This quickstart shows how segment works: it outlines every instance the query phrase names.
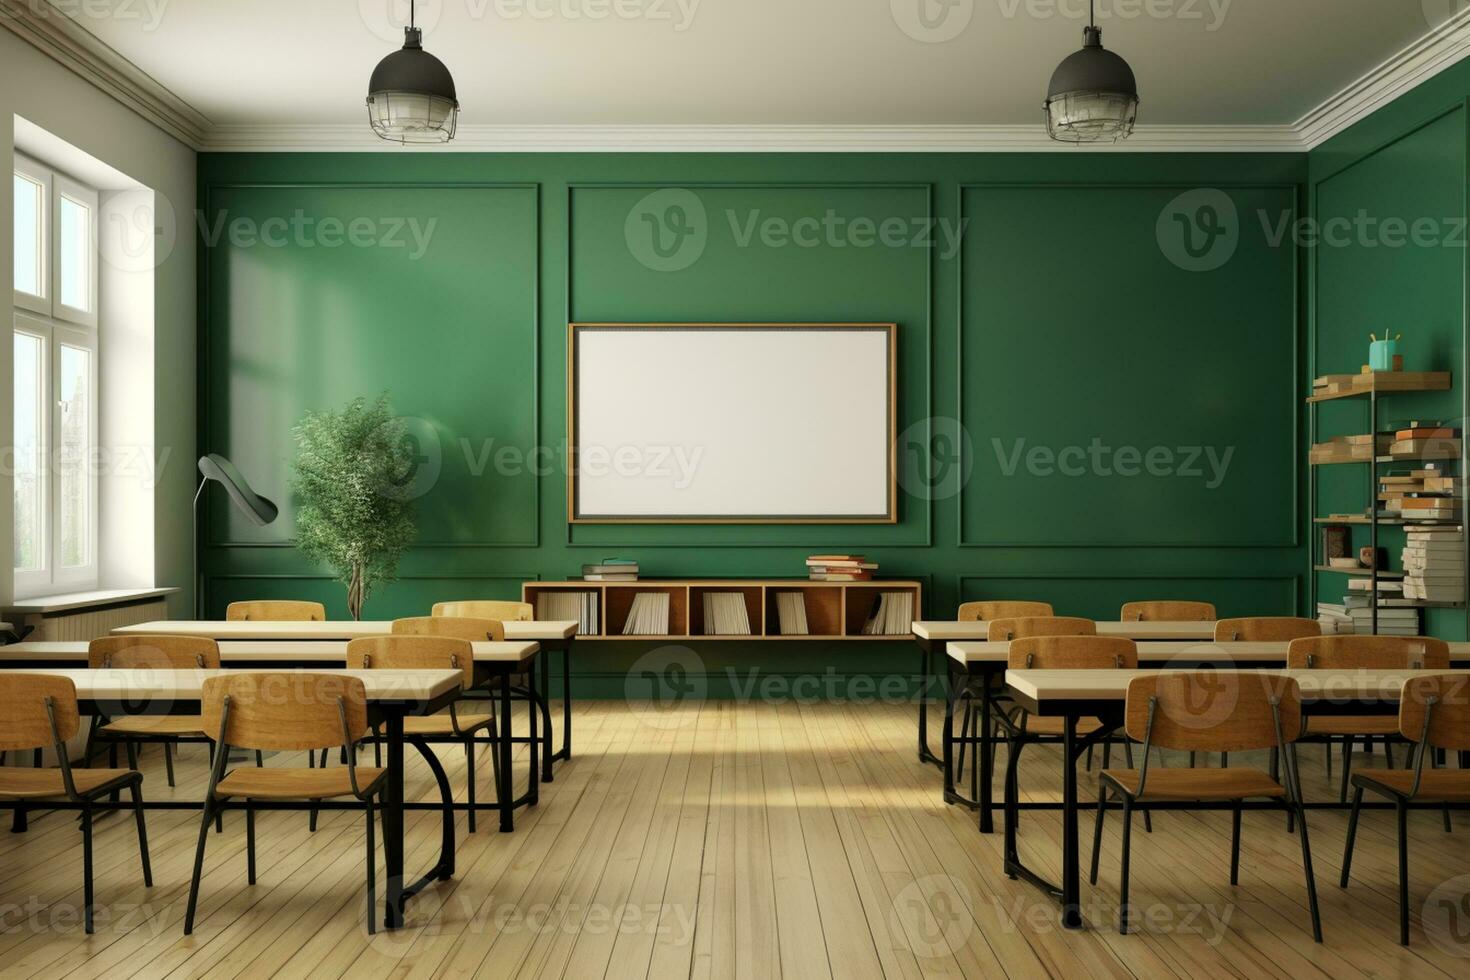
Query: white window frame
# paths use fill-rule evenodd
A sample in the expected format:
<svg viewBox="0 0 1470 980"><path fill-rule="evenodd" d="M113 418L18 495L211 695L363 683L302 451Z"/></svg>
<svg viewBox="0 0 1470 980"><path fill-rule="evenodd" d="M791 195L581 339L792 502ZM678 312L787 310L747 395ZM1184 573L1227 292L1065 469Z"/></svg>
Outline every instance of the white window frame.
<svg viewBox="0 0 1470 980"><path fill-rule="evenodd" d="M14 170L44 186L41 261L45 270L41 278L45 298L15 290L14 331L44 340L43 396L49 410L43 413L41 481L44 510L41 521L44 562L42 570L14 570L14 592L17 598L96 588L99 576L99 484L97 464L99 396L98 283L100 276L97 229L99 192L16 154ZM61 349L64 345L87 351L89 358L88 399L88 452L82 463L88 484L87 529L87 564L70 568L62 566L60 533L61 485L57 470L62 414L60 398ZM90 209L88 287L88 310L80 310L61 302L59 212L63 196Z"/></svg>

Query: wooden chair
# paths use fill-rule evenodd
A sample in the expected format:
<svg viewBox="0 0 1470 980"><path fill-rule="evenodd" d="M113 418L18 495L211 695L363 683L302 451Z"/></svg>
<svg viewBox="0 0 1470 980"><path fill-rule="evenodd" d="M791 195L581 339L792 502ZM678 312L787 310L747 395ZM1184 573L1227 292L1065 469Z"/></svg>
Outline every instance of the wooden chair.
<svg viewBox="0 0 1470 980"><path fill-rule="evenodd" d="M143 775L134 769L72 769L66 746L81 728L75 684L67 677L6 672L0 672L0 749L7 752L53 748L60 766L55 769L0 767L0 801L15 806L43 801L65 800L79 807L83 840L84 932L93 934L94 904L93 863L93 809L106 797L123 788L130 790L137 831L145 887L153 887L141 790Z"/></svg>
<svg viewBox="0 0 1470 980"><path fill-rule="evenodd" d="M1231 884L1238 885L1242 800L1265 797L1294 815L1299 832L1314 939L1322 942L1319 910L1294 745L1303 728L1300 694L1296 680L1276 673L1208 670L1165 672L1137 677L1130 682L1126 698L1125 729L1129 737L1144 744L1141 769L1105 770L1100 774L1090 881L1096 885L1104 817L1111 796L1121 801L1123 814L1119 932L1127 933L1131 822L1133 810L1192 801L1232 804L1232 835ZM1242 751L1275 749L1284 762L1286 777L1283 782L1256 768L1206 769L1173 769L1149 766L1149 749L1156 746L1186 751Z"/></svg>
<svg viewBox="0 0 1470 980"><path fill-rule="evenodd" d="M276 621L310 622L326 621L326 610L322 603L308 601L286 600L253 600L232 602L227 606L226 621Z"/></svg>
<svg viewBox="0 0 1470 980"><path fill-rule="evenodd" d="M1330 635L1295 639L1288 646L1288 667L1295 669L1381 670L1414 669L1448 670L1450 665L1448 643L1436 638L1365 635ZM1400 738L1399 718L1382 715L1335 715L1308 718L1306 737L1327 744L1329 760L1332 742L1341 742L1342 762L1340 802L1346 803L1350 774L1352 746L1359 739L1369 748L1375 738L1382 742L1388 767L1394 767L1392 743ZM1445 810L1447 829L1449 816Z"/></svg>
<svg viewBox="0 0 1470 980"><path fill-rule="evenodd" d="M1438 751L1470 751L1470 678L1463 674L1439 674L1410 678L1403 686L1397 721L1400 736L1412 745L1413 764L1408 768L1363 771L1351 777L1355 789L1345 845L1340 884L1344 889L1348 885L1357 826L1364 790L1370 789L1394 802L1397 815L1400 945L1409 945L1407 821L1410 803L1470 803L1470 769L1425 769L1426 758L1432 760Z"/></svg>
<svg viewBox="0 0 1470 980"><path fill-rule="evenodd" d="M1049 617L1055 615L1051 603L1035 601L1013 600L981 600L962 603L958 608L957 620L962 622L985 621L1006 618L1033 617Z"/></svg>
<svg viewBox="0 0 1470 980"><path fill-rule="evenodd" d="M1130 601L1123 605L1120 612L1120 620L1126 622L1159 621L1204 622L1214 621L1218 618L1215 606L1211 603L1199 601L1169 600Z"/></svg>
<svg viewBox="0 0 1470 980"><path fill-rule="evenodd" d="M375 807L386 784L387 769L357 767L354 749L368 731L365 689L361 679L341 674L243 672L210 678L204 683L202 697L204 723L218 743L205 800L186 912L184 935L192 933L210 821L232 799L243 799L246 813L248 883L256 884L255 802L333 799L350 796L364 805L366 817L367 922L369 934L376 931L375 855ZM343 768L254 768L227 770L230 748L309 752L340 745L346 763Z"/></svg>
<svg viewBox="0 0 1470 980"><path fill-rule="evenodd" d="M535 613L532 604L525 602L505 600L463 600L434 603L430 614L435 617L455 617L489 619L504 621L522 622L534 620Z"/></svg>
<svg viewBox="0 0 1470 980"><path fill-rule="evenodd" d="M219 669L220 657L217 643L209 637L158 635L104 636L90 641L88 651L88 666L92 669ZM117 768L117 747L120 742L126 747L129 769L138 768L137 752L139 743L159 743L163 744L168 786L175 786L173 747L182 743L204 743L214 746L204 728L201 714L182 715L133 715L110 718L94 714L88 736L89 750L84 754L90 759L90 744L94 742L108 743L111 767Z"/></svg>
<svg viewBox="0 0 1470 980"><path fill-rule="evenodd" d="M473 651L470 641L454 637L401 634L354 639L347 644L346 660L348 669L457 669L463 672L463 688L469 690L475 683ZM497 740L494 711L462 711L452 702L447 712L434 715L404 718L404 736L430 742L457 742L464 746L467 767L468 831L476 832L476 766L474 748L475 732L487 731L492 742ZM499 762L497 754L492 750L491 755L497 787L499 785Z"/></svg>
<svg viewBox="0 0 1470 980"><path fill-rule="evenodd" d="M1322 635L1318 620L1293 617L1246 617L1220 620L1215 625L1214 642L1248 641L1253 642L1286 642L1300 638Z"/></svg>

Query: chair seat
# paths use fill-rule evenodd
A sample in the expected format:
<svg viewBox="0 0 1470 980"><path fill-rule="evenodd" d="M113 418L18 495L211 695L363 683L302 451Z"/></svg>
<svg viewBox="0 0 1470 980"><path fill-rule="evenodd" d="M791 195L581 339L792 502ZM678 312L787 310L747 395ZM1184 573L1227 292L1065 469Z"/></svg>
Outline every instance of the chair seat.
<svg viewBox="0 0 1470 980"><path fill-rule="evenodd" d="M1470 770L1427 769L1423 771L1418 794L1413 797L1414 801L1437 802L1470 802ZM1390 795L1407 798L1413 788L1415 773L1413 769L1378 769L1355 772L1352 778L1354 785L1385 791Z"/></svg>
<svg viewBox="0 0 1470 980"><path fill-rule="evenodd" d="M1049 716L1033 716L1026 719L1026 730L1029 735L1062 736L1065 718ZM1100 719L1093 717L1082 717L1077 720L1075 731L1079 735L1087 735L1101 730L1104 726Z"/></svg>
<svg viewBox="0 0 1470 980"><path fill-rule="evenodd" d="M248 767L231 770L215 787L216 798L235 797L282 800L301 799L326 799L353 795L348 769L344 767L299 769ZM386 770L380 768L356 767L358 787L366 793L384 778Z"/></svg>
<svg viewBox="0 0 1470 980"><path fill-rule="evenodd" d="M67 796L61 769L43 769L12 767L0 767L0 799L43 799ZM121 769L100 769L72 768L73 785L81 795L86 795L113 783L126 783L130 778L140 776L136 771Z"/></svg>
<svg viewBox="0 0 1470 980"><path fill-rule="evenodd" d="M144 736L185 736L206 737L202 715L134 715L117 718L102 727L101 731L106 734Z"/></svg>
<svg viewBox="0 0 1470 980"><path fill-rule="evenodd" d="M1396 715L1367 715L1363 716L1312 716L1307 719L1307 734L1312 735L1371 735L1378 736L1399 734L1399 722Z"/></svg>
<svg viewBox="0 0 1470 980"><path fill-rule="evenodd" d="M404 718L404 733L408 736L456 736L453 719L449 713L443 712L434 715ZM458 710L456 715L460 732L470 732L490 725L494 720L494 716L488 712Z"/></svg>
<svg viewBox="0 0 1470 980"><path fill-rule="evenodd" d="M1249 797L1278 797L1287 795L1284 787L1264 772L1255 768L1193 769L1149 768L1144 793L1141 798L1137 796L1139 770L1104 770L1100 776L1136 799L1194 801L1243 799Z"/></svg>

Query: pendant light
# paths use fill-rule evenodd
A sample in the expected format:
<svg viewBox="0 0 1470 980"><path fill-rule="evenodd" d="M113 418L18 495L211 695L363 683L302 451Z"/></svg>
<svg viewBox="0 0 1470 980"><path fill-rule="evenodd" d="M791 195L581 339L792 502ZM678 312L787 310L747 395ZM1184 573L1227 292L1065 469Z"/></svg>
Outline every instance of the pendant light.
<svg viewBox="0 0 1470 980"><path fill-rule="evenodd" d="M1101 47L1101 30L1095 25L1095 4L1094 0L1090 7L1089 25L1084 28L1084 47L1061 62L1052 76L1044 108L1049 136L1054 140L1073 143L1114 142L1127 138L1134 128L1139 100L1134 72L1122 57Z"/></svg>
<svg viewBox="0 0 1470 980"><path fill-rule="evenodd" d="M403 48L382 59L372 73L366 102L372 129L381 139L402 143L442 143L454 139L459 108L453 79L445 65L422 48L422 31L416 27L412 1L409 24L406 28Z"/></svg>

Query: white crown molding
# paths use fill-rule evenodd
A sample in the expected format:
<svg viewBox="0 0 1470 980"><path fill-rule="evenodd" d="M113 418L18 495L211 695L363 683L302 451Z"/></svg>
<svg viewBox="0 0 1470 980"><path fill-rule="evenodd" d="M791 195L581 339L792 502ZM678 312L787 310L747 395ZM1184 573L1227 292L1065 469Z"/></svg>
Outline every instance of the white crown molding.
<svg viewBox="0 0 1470 980"><path fill-rule="evenodd" d="M186 102L74 21L43 0L0 0L0 24L21 38L186 145L197 149L210 127L210 121Z"/></svg>
<svg viewBox="0 0 1470 980"><path fill-rule="evenodd" d="M1252 126L1142 126L1123 144L1073 146L1047 140L1040 123L1003 125L462 125L453 143L406 147L377 140L364 124L214 125L189 104L44 0L0 0L0 24L183 142L202 152L845 152L1303 152L1318 145L1470 53L1470 9L1466 9L1358 79L1291 124Z"/></svg>

